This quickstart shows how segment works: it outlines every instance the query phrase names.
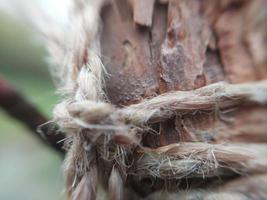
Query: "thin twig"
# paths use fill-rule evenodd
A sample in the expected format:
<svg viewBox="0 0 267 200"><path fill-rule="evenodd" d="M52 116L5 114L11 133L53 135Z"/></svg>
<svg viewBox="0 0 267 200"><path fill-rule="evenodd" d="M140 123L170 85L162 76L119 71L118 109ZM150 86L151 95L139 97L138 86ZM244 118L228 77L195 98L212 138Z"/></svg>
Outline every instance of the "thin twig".
<svg viewBox="0 0 267 200"><path fill-rule="evenodd" d="M25 125L43 142L59 152L64 153L63 147L63 143L58 141L64 140L65 136L62 132L58 131L54 127L52 131L50 126L47 123L48 120L41 114L37 108L28 101L12 86L7 83L4 79L0 77L0 107L4 109L9 115L16 119L20 121ZM38 132L37 129L38 127L40 127Z"/></svg>

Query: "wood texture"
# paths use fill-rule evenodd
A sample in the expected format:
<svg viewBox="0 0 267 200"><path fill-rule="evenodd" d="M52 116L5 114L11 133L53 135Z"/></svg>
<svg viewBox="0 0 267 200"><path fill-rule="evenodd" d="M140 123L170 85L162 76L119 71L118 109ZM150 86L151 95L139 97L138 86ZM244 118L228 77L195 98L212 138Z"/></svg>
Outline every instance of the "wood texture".
<svg viewBox="0 0 267 200"><path fill-rule="evenodd" d="M129 105L168 91L185 90L191 90L220 81L226 81L232 83L239 83L262 80L267 77L267 2L263 0L208 0L204 1L194 0L140 1L136 0L128 1L109 1L102 11L103 31L101 43L104 62L109 74L106 78L106 90L109 100L117 106ZM211 143L221 143L229 141L265 143L267 139L266 128L266 107L253 105L241 105L241 107L224 110L219 110L213 113L198 112L193 115L177 116L159 124L154 124L150 127L159 134L147 134L142 141L144 146L157 147L177 142L194 142L201 141ZM130 187L134 186L140 193L147 195L149 189L142 189L143 184L142 180L136 180L134 176L128 179ZM155 180L150 189L163 187L162 183L158 185Z"/></svg>

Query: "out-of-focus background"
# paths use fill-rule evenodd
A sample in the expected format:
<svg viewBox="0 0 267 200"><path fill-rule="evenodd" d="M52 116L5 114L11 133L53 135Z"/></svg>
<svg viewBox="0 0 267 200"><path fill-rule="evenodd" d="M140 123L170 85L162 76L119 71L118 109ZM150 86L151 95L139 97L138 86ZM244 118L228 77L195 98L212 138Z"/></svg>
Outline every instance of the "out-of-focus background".
<svg viewBox="0 0 267 200"><path fill-rule="evenodd" d="M62 164L62 157L56 152L41 143L25 126L8 115L0 108L0 200L58 200L63 199L63 182L61 166ZM44 49L40 44L35 34L24 24L5 13L0 11L0 75L7 80L41 111L41 113L49 119L52 117L52 109L59 99L56 95L52 80L48 71L48 67L45 61L46 54Z"/></svg>

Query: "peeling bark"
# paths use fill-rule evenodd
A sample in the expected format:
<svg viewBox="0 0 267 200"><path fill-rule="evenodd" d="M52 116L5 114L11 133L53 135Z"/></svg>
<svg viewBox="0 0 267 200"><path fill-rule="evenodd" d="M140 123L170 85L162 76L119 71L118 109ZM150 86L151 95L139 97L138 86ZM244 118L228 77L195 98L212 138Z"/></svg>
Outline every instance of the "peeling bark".
<svg viewBox="0 0 267 200"><path fill-rule="evenodd" d="M106 79L106 92L111 103L120 106L128 105L139 102L146 98L150 98L169 91L190 90L221 81L236 83L262 80L267 78L267 4L265 0L250 1L246 0L208 0L204 1L194 0L161 0L157 1L151 0L146 1L136 0L123 1L119 0L113 0L102 11L103 31L101 44L104 62L109 74ZM194 142L221 143L229 141L236 142L248 142L263 143L267 142L266 125L266 106L244 105L214 112L202 112L181 116L177 116L164 122L152 125L152 130L158 134L146 134L142 140L142 145L153 148L179 142ZM126 181L146 195L157 188L163 187L161 183L157 186L157 181L144 191L138 187L144 182L133 177Z"/></svg>

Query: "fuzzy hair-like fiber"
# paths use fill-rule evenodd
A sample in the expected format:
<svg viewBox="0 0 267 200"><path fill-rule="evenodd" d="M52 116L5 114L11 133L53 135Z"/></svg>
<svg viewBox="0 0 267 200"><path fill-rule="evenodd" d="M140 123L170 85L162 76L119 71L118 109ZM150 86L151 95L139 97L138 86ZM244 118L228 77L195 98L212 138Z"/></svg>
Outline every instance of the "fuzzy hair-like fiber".
<svg viewBox="0 0 267 200"><path fill-rule="evenodd" d="M127 177L132 175L138 179L148 178L159 179L169 182L175 180L175 184L171 187L166 186L163 190L150 195L145 199L206 199L210 200L231 199L244 200L253 198L243 193L257 182L257 186L266 185L267 179L266 175L259 176L254 174L266 173L267 163L267 146L258 144L236 144L232 143L222 144L210 144L203 142L188 142L172 144L157 148L142 147L142 135L150 130L150 125L161 122L178 115L193 114L198 111L205 111L210 112L248 103L264 105L267 101L267 81L233 85L226 83L217 83L191 91L179 91L166 93L150 99L145 99L140 103L121 108L111 104L105 95L104 90L105 85L104 76L106 72L101 60L100 44L101 24L99 12L105 1L101 0L73 0L69 15L69 21L63 25L55 24L48 20L39 12L34 12L35 18L29 20L39 31L44 37L45 43L50 56L51 70L56 79L58 88L63 94L64 99L54 108L54 120L67 134L68 151L64 165L66 183L65 190L67 199L78 200L110 199L114 200L141 199L129 188L125 186ZM243 175L243 179L237 180L218 188L186 190L179 192L172 190L180 179L200 178L227 177L234 174ZM254 189L258 199L267 199L267 191L259 187ZM48 24L49 29L45 28Z"/></svg>

